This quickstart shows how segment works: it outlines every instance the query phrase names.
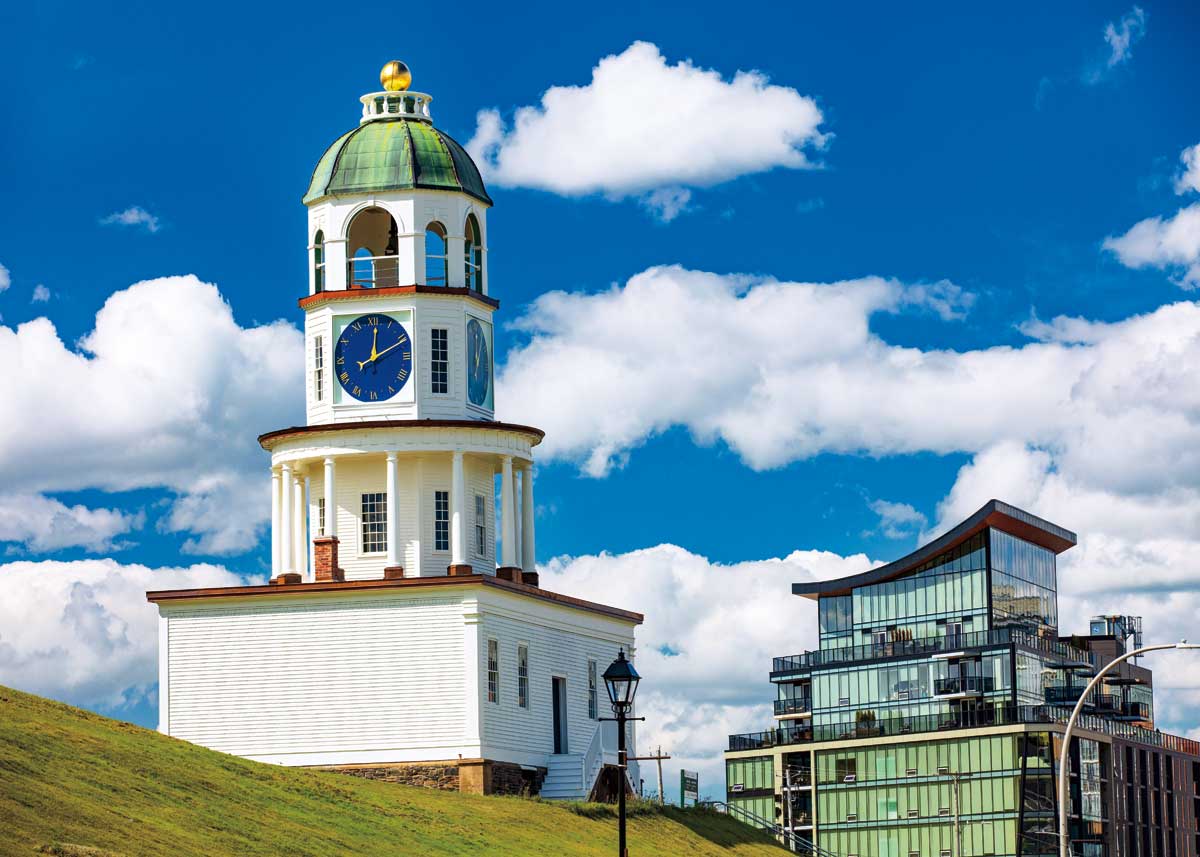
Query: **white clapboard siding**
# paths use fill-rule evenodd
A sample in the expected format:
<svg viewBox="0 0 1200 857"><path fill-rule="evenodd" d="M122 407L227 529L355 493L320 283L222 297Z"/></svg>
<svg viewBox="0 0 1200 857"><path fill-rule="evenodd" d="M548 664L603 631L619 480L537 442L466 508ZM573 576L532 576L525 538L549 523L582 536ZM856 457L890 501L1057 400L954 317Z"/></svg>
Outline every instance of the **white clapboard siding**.
<svg viewBox="0 0 1200 857"><path fill-rule="evenodd" d="M465 730L463 612L461 597L407 598L377 596L369 599L291 602L287 604L256 603L168 609L169 731L171 735L214 749L244 756L263 757L297 754L359 753L427 747L456 747L463 743Z"/></svg>
<svg viewBox="0 0 1200 857"><path fill-rule="evenodd" d="M588 717L587 661L592 658L597 664L598 716L610 715L601 675L623 645L630 652L633 641L633 625L579 611L510 597L483 602L480 635L480 686L483 742L489 750L553 753L552 676L563 676L567 679L568 753L585 753L598 723ZM487 702L487 640L497 639L500 649L499 701L495 703ZM526 644L529 650L530 696L528 710L518 706L517 683L517 645Z"/></svg>

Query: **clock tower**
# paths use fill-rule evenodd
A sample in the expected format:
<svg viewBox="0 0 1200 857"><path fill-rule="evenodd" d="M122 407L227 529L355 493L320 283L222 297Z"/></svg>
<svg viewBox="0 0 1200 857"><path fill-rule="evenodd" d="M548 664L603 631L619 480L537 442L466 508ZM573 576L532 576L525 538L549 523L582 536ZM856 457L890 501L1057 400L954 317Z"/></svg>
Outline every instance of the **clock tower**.
<svg viewBox="0 0 1200 857"><path fill-rule="evenodd" d="M259 441L272 455L272 578L279 583L499 573L508 580L535 583L532 450L543 437L537 428L495 422L493 316L499 307L488 276L487 215L492 203L476 166L460 144L432 124L431 96L411 90L408 67L393 60L381 72L382 91L362 95L359 125L336 139L318 160L303 200L308 210L309 283L299 307L305 312L306 424L264 434Z"/></svg>

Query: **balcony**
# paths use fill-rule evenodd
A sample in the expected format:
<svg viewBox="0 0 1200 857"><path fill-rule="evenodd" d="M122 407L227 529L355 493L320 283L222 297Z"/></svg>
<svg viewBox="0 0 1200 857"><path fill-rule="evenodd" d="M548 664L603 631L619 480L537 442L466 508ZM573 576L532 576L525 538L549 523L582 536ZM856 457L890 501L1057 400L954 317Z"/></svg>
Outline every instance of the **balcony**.
<svg viewBox="0 0 1200 857"><path fill-rule="evenodd" d="M399 256L383 256L373 257L361 256L347 261L347 287L353 289L370 288L389 288L399 286Z"/></svg>
<svg viewBox="0 0 1200 857"><path fill-rule="evenodd" d="M952 711L941 714L877 719L865 718L850 722L799 727L788 725L764 732L729 736L729 751L767 749L784 745L920 733L1022 723L1064 724L1070 713L1060 706L1032 706L986 708L973 711ZM1200 756L1200 741L1140 727L1122 718L1083 713L1078 722L1079 728L1123 738L1135 742ZM1129 719L1149 720L1149 707L1144 703L1128 703L1125 708L1131 712Z"/></svg>
<svg viewBox="0 0 1200 857"><path fill-rule="evenodd" d="M810 716L812 707L811 698L803 697L791 699L778 699L774 701L774 715L776 719L799 719Z"/></svg>
<svg viewBox="0 0 1200 857"><path fill-rule="evenodd" d="M959 698L976 697L993 690L993 678L980 676L952 676L944 678L934 679L934 698Z"/></svg>
<svg viewBox="0 0 1200 857"><path fill-rule="evenodd" d="M1079 686L1056 686L1046 687L1044 691L1045 699L1046 703L1050 705L1065 705L1074 706L1085 688L1081 685Z"/></svg>
<svg viewBox="0 0 1200 857"><path fill-rule="evenodd" d="M1090 663L1090 655L1066 644L1033 635L1019 629L1005 627L986 631L978 631L909 640L895 640L858 646L810 651L795 655L773 658L771 679L782 678L819 667L879 659L933 655L946 652L963 651L1013 643L1052 655L1073 663Z"/></svg>
<svg viewBox="0 0 1200 857"><path fill-rule="evenodd" d="M1143 702L1129 701L1120 706L1116 718L1123 721L1148 721L1152 718L1149 704Z"/></svg>

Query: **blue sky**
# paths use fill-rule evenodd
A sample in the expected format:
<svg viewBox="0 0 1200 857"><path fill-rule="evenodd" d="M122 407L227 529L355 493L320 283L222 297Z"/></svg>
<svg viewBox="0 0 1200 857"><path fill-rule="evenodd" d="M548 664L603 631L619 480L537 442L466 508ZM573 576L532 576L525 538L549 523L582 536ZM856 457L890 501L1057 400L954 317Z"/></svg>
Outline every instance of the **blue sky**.
<svg viewBox="0 0 1200 857"><path fill-rule="evenodd" d="M874 344L930 356L1010 346L1024 354L1095 343L1109 333L1031 335L1030 321L1067 316L1116 325L1192 298L1176 265L1134 264L1102 244L1149 217L1169 218L1182 205L1181 153L1200 142L1194 82L1200 78L1200 17L1188 3L1013 4L985 13L957 3L911 7L766 4L737 16L725 5L672 4L583 15L560 4L358 5L352 11L306 3L183 6L37 3L0 12L7 39L0 65L0 154L7 204L0 208L0 260L12 284L0 293L0 332L45 315L69 350L90 331L109 297L144 279L190 275L217 286L242 328L302 320L295 303L306 283L304 187L323 148L357 121L357 96L375 88L378 66L396 56L413 68L415 89L433 94L435 123L464 144L475 135L477 111L537 105L548 86L587 86L597 62L644 40L667 60L731 76L751 69L817 105L824 144L804 147L815 169L745 169L732 178L691 184L688 207L668 222L622 191L571 195L491 181L490 288L508 322L538 310L534 299L556 290L595 296L657 265L769 281L829 284L874 276L905 285L904 306L829 321L868 321ZM1135 458L1111 471L1139 471L1107 482L1078 462L1105 410L1057 432L1004 428L976 441L846 439L760 461L728 430L704 437L694 402L688 415L664 414L621 449L621 466L585 474L578 451L555 455L538 469L539 562L561 557L568 587L572 558L673 545L728 569L801 551L891 560L983 495L1028 489L1012 475L1035 465L1040 512L1080 531L1108 532L1100 501L1073 505L1063 498L1097 495L1150 510L1196 499L1192 475L1156 477ZM265 545L180 554L196 532L163 522L179 492L161 477L121 486L110 476L43 479L33 465L7 468L10 490L134 517L111 544L42 548L12 527L5 545L13 562L43 563L106 557L151 568L209 563L246 575L264 571ZM38 689L151 723L152 698L66 686ZM541 367L527 327L498 330L500 355L519 350L524 362L511 368L512 409ZM302 413L299 376L291 389L236 421L246 440ZM770 689L760 680L757 698L711 699L719 724L749 721ZM948 281L966 295L948 315L911 296L911 289ZM776 654L810 645L807 613L778 590L778 602L798 628ZM960 402L913 395L927 422L951 421ZM1132 385L1178 402L1191 396L1152 371ZM606 409L614 402L588 398L588 367L580 365L572 407ZM681 719L666 736L700 758L703 739ZM745 332L716 323L694 334L720 348ZM911 507L909 519L889 528L880 500ZM640 571L611 597L638 608ZM729 139L761 133L712 111ZM102 220L136 206L154 220L123 225ZM1187 546L1200 537L1194 515L1170 535ZM1190 406L1163 419L1164 435L1193 418ZM626 332L615 323L603 347L627 350ZM81 394L50 376L50 399ZM821 337L821 328L797 318L795 337ZM991 465L1007 444L1018 444L1020 460ZM540 333L566 341L579 327ZM891 391L902 400L907 381L899 374ZM1057 476L1074 492L1046 487ZM663 630L663 646L684 645ZM22 447L0 444L0 459Z"/></svg>

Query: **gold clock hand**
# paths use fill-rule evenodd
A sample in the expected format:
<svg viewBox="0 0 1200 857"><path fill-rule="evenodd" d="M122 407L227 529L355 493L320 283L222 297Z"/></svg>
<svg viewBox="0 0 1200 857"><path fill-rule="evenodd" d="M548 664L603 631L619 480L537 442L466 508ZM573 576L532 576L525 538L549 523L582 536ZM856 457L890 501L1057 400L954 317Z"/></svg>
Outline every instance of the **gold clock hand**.
<svg viewBox="0 0 1200 857"><path fill-rule="evenodd" d="M404 343L399 341L385 349L372 357L372 360L376 360L380 357Z"/></svg>
<svg viewBox="0 0 1200 857"><path fill-rule="evenodd" d="M373 328L373 336L372 349L370 358L368 362L374 361L378 356L376 349L377 337L378 331L378 327Z"/></svg>

